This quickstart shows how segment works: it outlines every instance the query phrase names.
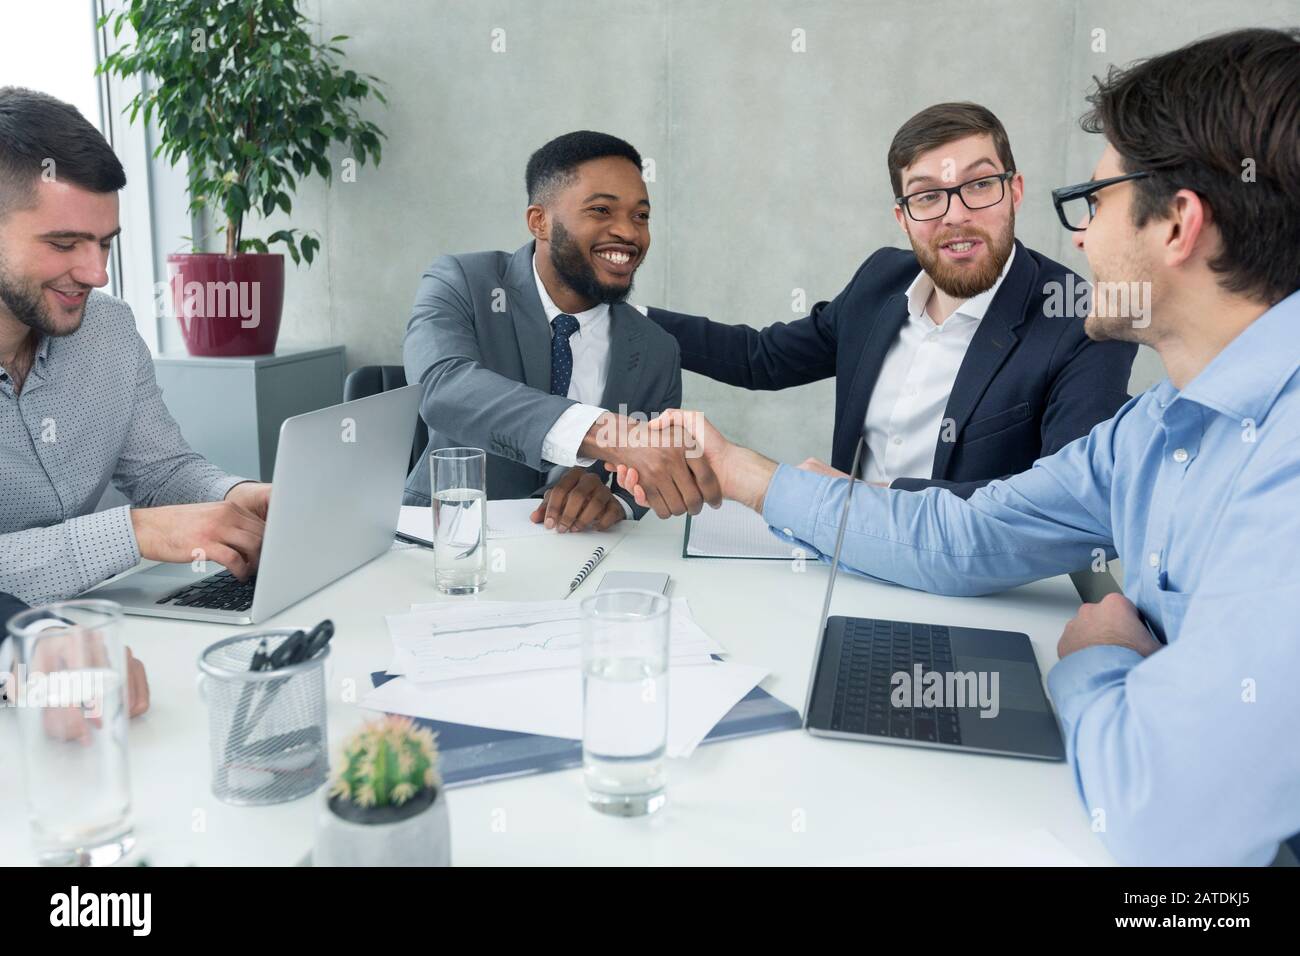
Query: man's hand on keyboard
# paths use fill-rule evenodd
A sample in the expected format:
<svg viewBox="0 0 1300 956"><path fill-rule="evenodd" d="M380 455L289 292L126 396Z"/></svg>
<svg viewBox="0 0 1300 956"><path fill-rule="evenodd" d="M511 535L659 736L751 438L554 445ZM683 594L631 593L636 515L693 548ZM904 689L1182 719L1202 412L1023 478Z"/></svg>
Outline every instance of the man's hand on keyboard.
<svg viewBox="0 0 1300 956"><path fill-rule="evenodd" d="M265 523L258 515L230 500L217 502L132 509L130 515L141 555L145 558L164 562L185 563L202 560L213 561L228 569L242 581L256 571L259 562Z"/></svg>
<svg viewBox="0 0 1300 956"><path fill-rule="evenodd" d="M244 481L232 487L225 496L225 500L237 504L264 521L267 517L272 486L269 482Z"/></svg>

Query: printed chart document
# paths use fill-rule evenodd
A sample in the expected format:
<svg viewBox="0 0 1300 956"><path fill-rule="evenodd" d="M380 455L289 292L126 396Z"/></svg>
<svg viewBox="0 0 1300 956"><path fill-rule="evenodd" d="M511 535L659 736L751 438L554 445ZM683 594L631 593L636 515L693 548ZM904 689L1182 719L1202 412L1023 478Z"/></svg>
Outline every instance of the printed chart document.
<svg viewBox="0 0 1300 956"><path fill-rule="evenodd" d="M704 507L698 516L691 516L687 521L683 553L683 557L789 560L796 556L795 546L777 537L771 530L761 515L734 501L728 500L718 509Z"/></svg>
<svg viewBox="0 0 1300 956"><path fill-rule="evenodd" d="M410 613L386 616L395 654L387 673L404 675L420 683L551 669L579 668L581 664L581 608L579 602L558 600L529 602L477 602L473 604L439 603L415 606ZM711 655L726 653L695 621L685 598L672 600L669 653L670 665L711 663Z"/></svg>

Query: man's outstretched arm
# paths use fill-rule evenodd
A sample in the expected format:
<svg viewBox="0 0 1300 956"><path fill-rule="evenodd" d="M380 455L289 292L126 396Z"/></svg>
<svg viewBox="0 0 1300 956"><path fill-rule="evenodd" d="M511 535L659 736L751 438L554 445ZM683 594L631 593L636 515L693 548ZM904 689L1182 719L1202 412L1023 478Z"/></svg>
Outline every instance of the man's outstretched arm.
<svg viewBox="0 0 1300 956"><path fill-rule="evenodd" d="M991 483L965 500L942 489L905 492L854 482L841 560L847 568L873 578L936 593L968 595L989 593L1088 565L1097 549L1115 556L1109 528L1110 436L1114 420L1098 425L1092 434L1009 480ZM700 413L673 411L663 417L688 429L699 443L720 482L723 495L760 512L777 533L823 557L832 554L850 481L779 464L725 439ZM624 473L619 480L635 487L635 476Z"/></svg>

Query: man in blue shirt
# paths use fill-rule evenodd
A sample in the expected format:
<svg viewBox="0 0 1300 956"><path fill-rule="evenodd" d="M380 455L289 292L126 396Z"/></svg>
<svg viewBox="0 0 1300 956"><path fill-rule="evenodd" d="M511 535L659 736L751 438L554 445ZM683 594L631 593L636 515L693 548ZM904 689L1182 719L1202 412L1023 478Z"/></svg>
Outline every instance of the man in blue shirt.
<svg viewBox="0 0 1300 956"><path fill-rule="evenodd" d="M1090 261L1098 286L1087 327L1091 337L1143 342L1158 351L1169 376L1081 438L1017 476L989 484L964 500L944 490L895 491L779 465L725 440L697 413L670 412L665 421L686 421L721 481L724 495L752 506L781 534L823 555L832 552L845 494L853 494L842 554L844 564L871 577L943 594L984 594L1083 566L1096 551L1124 559L1123 593L1084 607L1064 631L1048 681L1084 805L1114 857L1129 864L1267 864L1300 825L1300 566L1300 99L1300 30L1245 30L1213 37L1109 75L1094 94L1083 128L1106 134L1107 144L1090 183L1054 192L1059 213ZM1150 291L1149 322L1114 314L1102 305L1107 283L1135 283Z"/></svg>

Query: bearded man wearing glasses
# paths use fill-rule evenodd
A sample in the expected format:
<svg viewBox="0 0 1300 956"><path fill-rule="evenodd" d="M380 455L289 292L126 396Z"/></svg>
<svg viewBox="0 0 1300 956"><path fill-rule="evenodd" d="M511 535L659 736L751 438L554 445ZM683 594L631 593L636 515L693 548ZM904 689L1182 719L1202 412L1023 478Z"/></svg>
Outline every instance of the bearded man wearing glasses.
<svg viewBox="0 0 1300 956"><path fill-rule="evenodd" d="M909 491L941 486L965 498L989 481L1025 470L1110 418L1129 398L1127 387L1136 347L1125 341L1091 342L1082 322L1090 310L1087 283L1062 265L1018 242L1013 229L1024 188L1004 127L991 111L974 103L942 103L921 111L899 128L886 154L896 218L912 249L883 248L870 255L835 299L817 303L808 317L758 329L650 308L648 316L677 338L683 368L732 385L758 390L782 389L835 376L836 404L831 465L810 457L801 468L836 476L850 469L858 439L866 439L861 477L878 485Z"/></svg>

